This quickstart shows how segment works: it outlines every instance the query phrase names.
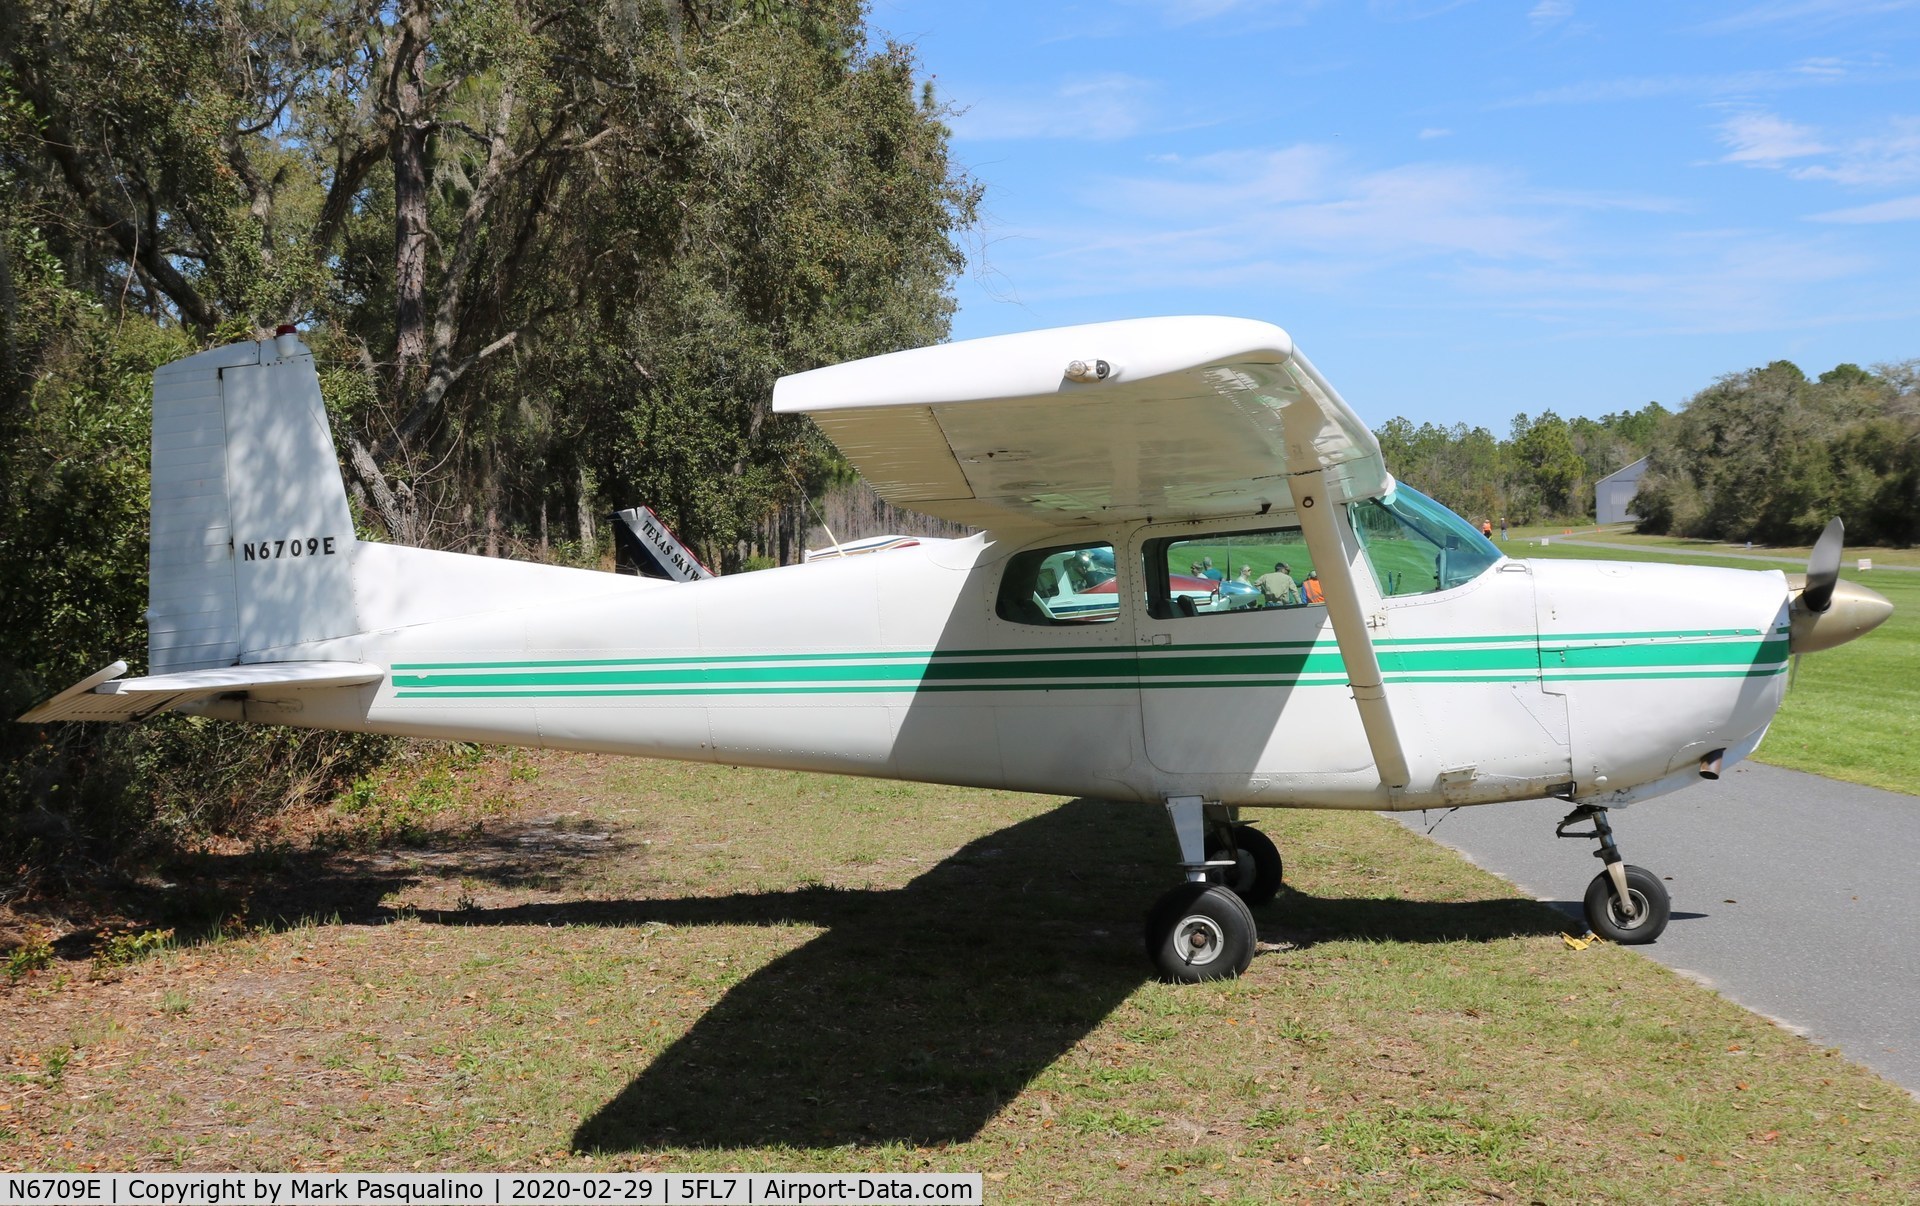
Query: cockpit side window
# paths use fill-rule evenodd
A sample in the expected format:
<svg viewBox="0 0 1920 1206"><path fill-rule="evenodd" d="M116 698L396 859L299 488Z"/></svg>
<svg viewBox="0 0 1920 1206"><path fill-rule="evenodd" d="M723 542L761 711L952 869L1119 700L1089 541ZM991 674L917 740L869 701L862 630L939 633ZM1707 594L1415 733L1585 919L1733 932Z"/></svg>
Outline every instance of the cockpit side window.
<svg viewBox="0 0 1920 1206"><path fill-rule="evenodd" d="M1119 597L1114 549L1110 544L1101 542L1030 550L1012 556L1003 575L996 601L996 615L1010 622L1040 626L1079 625L1114 622L1118 616Z"/></svg>
<svg viewBox="0 0 1920 1206"><path fill-rule="evenodd" d="M1320 583L1301 531L1297 526L1241 532L1209 534L1186 539L1166 538L1148 541L1143 551L1149 614L1159 620L1284 608L1324 606Z"/></svg>
<svg viewBox="0 0 1920 1206"><path fill-rule="evenodd" d="M1503 557L1498 548L1464 520L1439 503L1401 483L1386 495L1352 505L1349 512L1353 527L1383 596L1390 597L1432 593L1463 585L1484 572Z"/></svg>

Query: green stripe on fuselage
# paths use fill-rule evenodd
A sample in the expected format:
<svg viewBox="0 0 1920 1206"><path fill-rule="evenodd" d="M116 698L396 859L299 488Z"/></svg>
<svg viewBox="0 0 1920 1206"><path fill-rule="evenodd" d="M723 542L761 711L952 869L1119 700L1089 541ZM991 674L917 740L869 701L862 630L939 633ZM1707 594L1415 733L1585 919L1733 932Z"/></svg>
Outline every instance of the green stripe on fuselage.
<svg viewBox="0 0 1920 1206"><path fill-rule="evenodd" d="M1344 666L1333 643L1202 644L1173 650L981 651L958 655L914 653L789 654L707 658L398 664L392 680L400 698L485 698L672 695L884 693L998 690L1265 689L1294 686L1344 685ZM1663 634L1637 640L1622 634L1593 634L1551 641L1543 648L1508 637L1450 638L1436 648L1414 648L1410 637L1378 655L1388 683L1440 683L1608 680L1669 677L1757 677L1782 671L1788 654L1787 641ZM1074 653L1069 661L1036 661L1035 653Z"/></svg>

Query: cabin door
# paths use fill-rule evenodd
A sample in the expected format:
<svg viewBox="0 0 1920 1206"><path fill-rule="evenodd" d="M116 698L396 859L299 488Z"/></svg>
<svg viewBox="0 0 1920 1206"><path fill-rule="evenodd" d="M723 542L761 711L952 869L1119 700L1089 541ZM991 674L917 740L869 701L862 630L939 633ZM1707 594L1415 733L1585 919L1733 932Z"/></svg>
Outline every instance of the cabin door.
<svg viewBox="0 0 1920 1206"><path fill-rule="evenodd" d="M1166 773L1234 776L1347 772L1363 769L1373 760L1346 686L1347 680L1305 543L1297 527L1247 528L1244 520L1238 529L1202 533L1192 527L1141 529L1130 543L1134 564L1142 566L1146 597L1134 630L1146 752L1152 765Z"/></svg>

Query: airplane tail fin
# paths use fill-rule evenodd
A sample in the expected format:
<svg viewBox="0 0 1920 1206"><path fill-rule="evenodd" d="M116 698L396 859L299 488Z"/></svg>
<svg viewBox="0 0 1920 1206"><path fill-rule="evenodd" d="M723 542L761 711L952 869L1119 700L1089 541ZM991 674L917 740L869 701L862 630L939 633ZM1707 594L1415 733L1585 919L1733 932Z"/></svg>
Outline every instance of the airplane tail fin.
<svg viewBox="0 0 1920 1206"><path fill-rule="evenodd" d="M172 362L154 373L148 673L156 675L232 665L246 655L357 632L352 578L353 524L311 353L293 333L230 345Z"/></svg>

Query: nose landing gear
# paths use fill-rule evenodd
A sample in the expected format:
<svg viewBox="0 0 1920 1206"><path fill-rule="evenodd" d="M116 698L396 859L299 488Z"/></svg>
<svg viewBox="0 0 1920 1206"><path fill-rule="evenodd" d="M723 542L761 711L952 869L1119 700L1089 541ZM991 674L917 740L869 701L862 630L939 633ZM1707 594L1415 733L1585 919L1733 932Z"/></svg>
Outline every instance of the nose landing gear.
<svg viewBox="0 0 1920 1206"><path fill-rule="evenodd" d="M1670 919L1670 897L1658 876L1640 867L1625 864L1612 833L1605 808L1591 804L1577 806L1556 827L1556 837L1595 838L1601 844L1594 856L1603 860L1606 868L1591 882L1584 897L1584 911L1589 927L1599 936L1619 944L1646 944L1657 940ZM1591 820L1595 827L1589 831L1568 832L1568 826Z"/></svg>

